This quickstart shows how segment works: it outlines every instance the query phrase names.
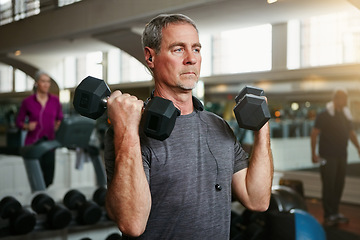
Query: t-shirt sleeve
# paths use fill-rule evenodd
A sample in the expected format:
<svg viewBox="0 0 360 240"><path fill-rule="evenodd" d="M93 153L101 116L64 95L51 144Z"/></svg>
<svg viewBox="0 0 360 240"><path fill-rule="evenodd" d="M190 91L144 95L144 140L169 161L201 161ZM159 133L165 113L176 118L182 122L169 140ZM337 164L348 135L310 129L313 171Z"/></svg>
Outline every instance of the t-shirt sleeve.
<svg viewBox="0 0 360 240"><path fill-rule="evenodd" d="M228 131L230 136L233 138L234 144L234 168L233 173L235 173L243 169L248 167L249 161L248 163L249 156L247 152L242 148L241 144L240 144L231 128L227 122L225 122L227 126L227 131Z"/></svg>
<svg viewBox="0 0 360 240"><path fill-rule="evenodd" d="M144 170L148 183L150 183L150 167L151 157L151 153L150 149L146 146L142 145L141 148L143 164Z"/></svg>
<svg viewBox="0 0 360 240"><path fill-rule="evenodd" d="M248 162L249 157L248 153L242 148L239 142L235 139L234 148L235 157L234 166L234 173L235 173L243 169L248 167L249 161Z"/></svg>

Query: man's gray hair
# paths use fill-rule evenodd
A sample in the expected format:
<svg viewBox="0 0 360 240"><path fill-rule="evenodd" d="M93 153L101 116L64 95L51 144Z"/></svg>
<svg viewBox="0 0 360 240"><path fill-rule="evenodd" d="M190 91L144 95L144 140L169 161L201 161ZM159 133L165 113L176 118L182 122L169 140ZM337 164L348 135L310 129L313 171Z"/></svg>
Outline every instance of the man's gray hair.
<svg viewBox="0 0 360 240"><path fill-rule="evenodd" d="M162 29L167 27L169 24L178 23L187 23L192 25L196 30L198 33L198 30L196 26L194 21L188 17L182 14L161 14L151 20L145 27L142 37L142 44L143 48L148 47L154 49L156 54L160 52L162 37Z"/></svg>

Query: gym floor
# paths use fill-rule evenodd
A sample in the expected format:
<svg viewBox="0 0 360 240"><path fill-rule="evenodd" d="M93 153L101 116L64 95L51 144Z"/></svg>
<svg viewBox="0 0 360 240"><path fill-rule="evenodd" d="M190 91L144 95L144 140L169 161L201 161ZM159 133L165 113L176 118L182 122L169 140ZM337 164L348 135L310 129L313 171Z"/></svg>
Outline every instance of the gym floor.
<svg viewBox="0 0 360 240"><path fill-rule="evenodd" d="M360 240L360 206L358 205L342 203L340 206L340 212L349 219L349 223L345 224L341 224L335 227L326 227L325 229L327 236L327 240L333 240L331 239L342 240ZM323 215L322 204L319 199L310 198L306 199L308 210L322 225L323 222Z"/></svg>

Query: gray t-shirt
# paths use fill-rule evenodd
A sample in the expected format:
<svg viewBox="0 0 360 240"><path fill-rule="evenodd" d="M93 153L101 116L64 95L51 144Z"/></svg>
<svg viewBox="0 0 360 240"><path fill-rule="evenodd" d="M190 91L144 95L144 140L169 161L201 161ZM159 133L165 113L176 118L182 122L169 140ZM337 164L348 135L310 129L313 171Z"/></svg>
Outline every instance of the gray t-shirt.
<svg viewBox="0 0 360 240"><path fill-rule="evenodd" d="M231 180L234 173L248 166L248 155L241 147L227 123L215 114L199 109L188 115L182 115L177 118L175 126L169 138L163 141L148 138L141 134L142 153L145 172L149 182L152 199L151 211L145 232L139 239L194 239L198 240L205 239L229 239L231 204ZM114 156L106 152L105 158L109 181L112 177ZM214 186L220 185L221 191ZM106 142L110 140L108 135Z"/></svg>

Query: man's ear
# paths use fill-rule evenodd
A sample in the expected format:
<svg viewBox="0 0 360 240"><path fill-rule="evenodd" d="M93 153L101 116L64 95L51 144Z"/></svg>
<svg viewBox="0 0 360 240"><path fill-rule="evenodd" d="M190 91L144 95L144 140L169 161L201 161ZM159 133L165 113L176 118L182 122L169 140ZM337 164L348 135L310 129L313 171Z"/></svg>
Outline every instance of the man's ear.
<svg viewBox="0 0 360 240"><path fill-rule="evenodd" d="M154 50L148 47L146 47L145 46L144 51L145 60L149 68L153 68L154 66L153 61L154 63L155 52Z"/></svg>

